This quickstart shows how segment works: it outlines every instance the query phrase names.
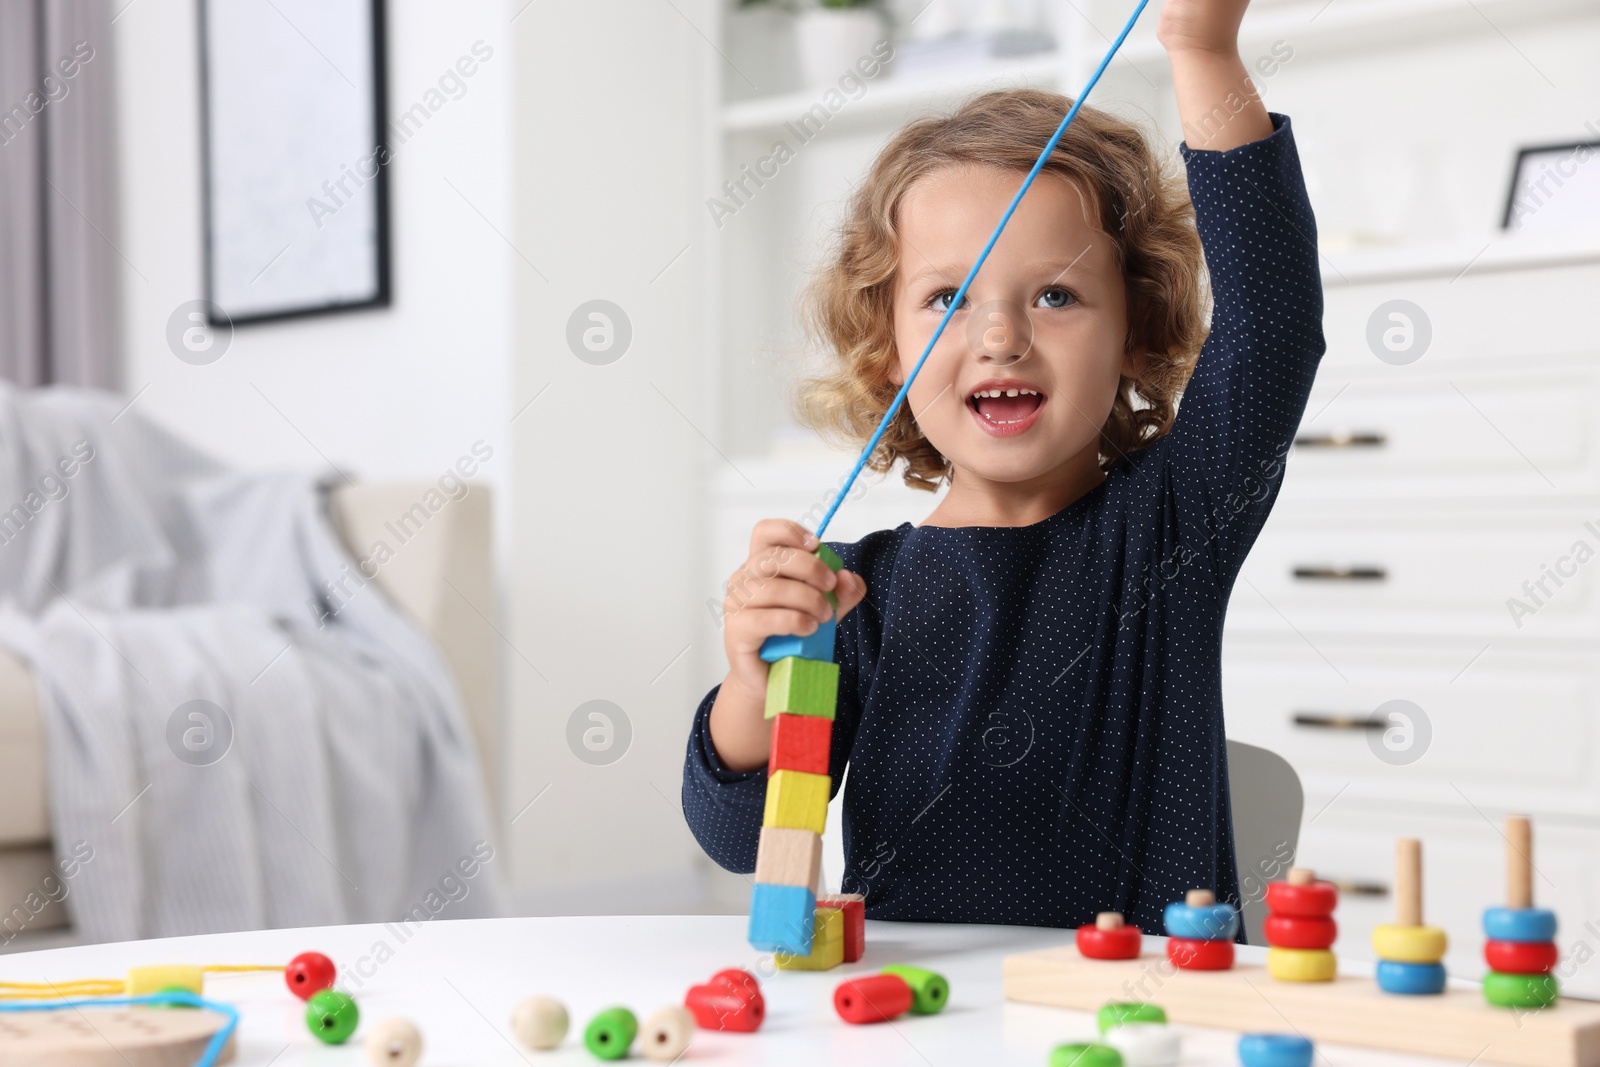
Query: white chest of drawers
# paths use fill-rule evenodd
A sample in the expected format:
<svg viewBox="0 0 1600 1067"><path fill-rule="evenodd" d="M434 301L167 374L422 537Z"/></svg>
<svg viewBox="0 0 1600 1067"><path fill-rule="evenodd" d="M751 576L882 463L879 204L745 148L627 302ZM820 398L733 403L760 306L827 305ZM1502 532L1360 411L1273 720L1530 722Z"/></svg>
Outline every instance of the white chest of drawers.
<svg viewBox="0 0 1600 1067"><path fill-rule="evenodd" d="M1593 310L1600 297L1600 234L1590 240L1374 254L1327 261L1325 325L1329 347L1273 514L1245 565L1229 607L1224 656L1224 693L1229 736L1279 751L1300 771L1307 794L1300 860L1352 888L1341 910L1339 952L1370 958L1369 929L1389 916L1386 889L1395 836L1423 837L1428 918L1450 931L1452 973L1482 973L1479 912L1503 896L1501 817L1527 811L1536 821L1536 895L1561 914L1567 988L1600 995L1600 921L1600 446L1600 335ZM1389 701L1410 701L1412 727L1387 733L1376 710Z"/></svg>

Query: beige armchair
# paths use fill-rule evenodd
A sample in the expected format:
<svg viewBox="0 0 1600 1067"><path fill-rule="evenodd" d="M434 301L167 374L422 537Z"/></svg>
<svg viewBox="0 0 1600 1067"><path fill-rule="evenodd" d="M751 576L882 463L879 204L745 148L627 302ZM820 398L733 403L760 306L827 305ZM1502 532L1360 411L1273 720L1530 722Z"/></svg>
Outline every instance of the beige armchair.
<svg viewBox="0 0 1600 1067"><path fill-rule="evenodd" d="M467 494L432 514L374 578L379 588L438 643L456 678L486 780L492 814L499 811L501 772L498 761L497 635L491 621L495 612L490 491L476 483ZM0 649L0 950L22 948L44 931L58 930L68 924L65 906L51 901L35 913L25 902L37 908L54 863L47 796L45 740L35 681L26 663ZM383 527L405 515L433 485L405 484L342 486L330 496L331 517L342 542L359 558L379 539L393 540Z"/></svg>

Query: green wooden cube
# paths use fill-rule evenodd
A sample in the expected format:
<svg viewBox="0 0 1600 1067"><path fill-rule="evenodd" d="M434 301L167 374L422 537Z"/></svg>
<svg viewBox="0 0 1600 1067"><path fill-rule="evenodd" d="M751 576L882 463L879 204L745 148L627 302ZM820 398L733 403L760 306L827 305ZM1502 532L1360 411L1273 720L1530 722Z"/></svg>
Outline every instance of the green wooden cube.
<svg viewBox="0 0 1600 1067"><path fill-rule="evenodd" d="M836 663L796 657L785 657L770 667L766 696L765 717L770 719L781 713L815 716L832 720L835 716L840 669Z"/></svg>

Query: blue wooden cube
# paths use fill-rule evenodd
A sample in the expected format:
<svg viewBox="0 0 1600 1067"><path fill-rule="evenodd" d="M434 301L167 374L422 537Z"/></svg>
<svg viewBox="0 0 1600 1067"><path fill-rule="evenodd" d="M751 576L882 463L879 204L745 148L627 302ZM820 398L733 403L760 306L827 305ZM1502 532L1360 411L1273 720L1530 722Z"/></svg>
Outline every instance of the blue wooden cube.
<svg viewBox="0 0 1600 1067"><path fill-rule="evenodd" d="M831 619L819 626L814 633L806 636L792 635L777 635L769 637L764 641L759 654L761 659L769 663L774 663L783 658L792 657L833 662L837 620Z"/></svg>
<svg viewBox="0 0 1600 1067"><path fill-rule="evenodd" d="M753 888L750 914L749 943L758 950L805 956L811 953L815 922L816 899L812 888L758 883Z"/></svg>

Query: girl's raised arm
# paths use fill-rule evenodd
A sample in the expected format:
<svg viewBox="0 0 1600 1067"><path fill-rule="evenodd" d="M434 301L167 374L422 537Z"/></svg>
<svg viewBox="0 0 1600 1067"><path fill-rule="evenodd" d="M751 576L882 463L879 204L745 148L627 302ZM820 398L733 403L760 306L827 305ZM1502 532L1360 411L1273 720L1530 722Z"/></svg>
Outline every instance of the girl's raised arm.
<svg viewBox="0 0 1600 1067"><path fill-rule="evenodd" d="M1249 0L1169 0L1162 9L1157 34L1171 62L1175 94L1186 143L1193 150L1225 151L1265 138L1273 132L1272 123L1238 51L1238 31Z"/></svg>

